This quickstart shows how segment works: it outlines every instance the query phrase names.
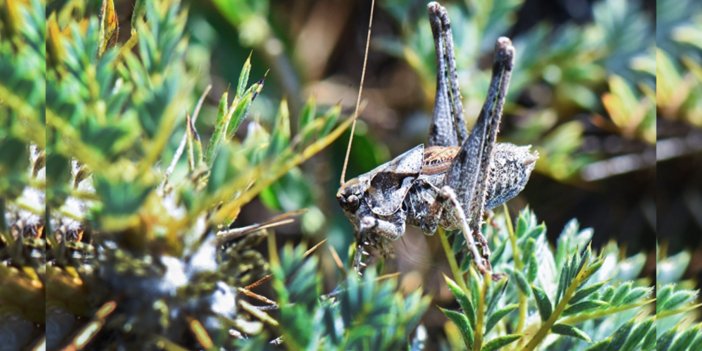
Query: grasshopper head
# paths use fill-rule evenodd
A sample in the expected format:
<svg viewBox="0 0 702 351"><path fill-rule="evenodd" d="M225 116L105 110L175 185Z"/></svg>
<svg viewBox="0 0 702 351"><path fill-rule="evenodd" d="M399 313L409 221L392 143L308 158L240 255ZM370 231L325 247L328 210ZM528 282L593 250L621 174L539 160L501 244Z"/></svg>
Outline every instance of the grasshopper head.
<svg viewBox="0 0 702 351"><path fill-rule="evenodd" d="M363 201L367 190L370 186L370 181L366 175L363 175L348 181L341 186L336 195L338 201L344 212L354 225L357 226L358 218L357 212Z"/></svg>

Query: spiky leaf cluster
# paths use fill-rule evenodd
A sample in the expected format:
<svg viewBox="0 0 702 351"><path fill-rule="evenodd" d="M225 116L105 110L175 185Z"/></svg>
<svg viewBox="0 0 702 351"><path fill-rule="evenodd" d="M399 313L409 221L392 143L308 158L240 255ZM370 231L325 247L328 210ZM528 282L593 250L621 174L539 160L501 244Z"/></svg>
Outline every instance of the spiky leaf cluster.
<svg viewBox="0 0 702 351"><path fill-rule="evenodd" d="M589 246L592 230L579 230L577 222L571 221L560 234L555 250L548 245L545 225L539 224L531 211L525 210L520 213L514 227L502 217L496 219L497 227L487 229L494 251L491 261L495 271L505 273L508 278L493 282L477 275L470 266L470 258L463 255L464 250L460 235L455 236L452 254L462 259L462 264L455 263L454 279L446 278L451 291L462 310L442 310L457 327L466 348L474 350L492 350L502 347L506 350L583 350L609 343L600 340L618 340L619 334L636 329L636 336L647 335L653 331L652 289L645 280L635 280L643 266L645 256L638 255L621 261L617 246L609 245L598 255L593 253ZM633 350L642 347L644 338L625 339Z"/></svg>
<svg viewBox="0 0 702 351"><path fill-rule="evenodd" d="M36 340L43 333L45 317L44 255L45 209L45 198L43 190L46 181L44 169L46 155L43 150L44 143L45 67L46 50L44 45L45 37L44 6L41 1L18 2L14 1L0 1L0 95L0 288L0 337L5 348L18 349L30 344L37 345Z"/></svg>
<svg viewBox="0 0 702 351"><path fill-rule="evenodd" d="M318 259L314 256L306 257L304 246L293 247L288 244L283 250L279 260L272 263L273 287L277 296L278 316L274 330L280 335L283 346L290 350L309 349L342 350L387 350L404 348L411 342L410 336L420 320L428 305L428 299L420 290L405 296L397 291L396 280L378 277L372 272L361 277L354 273L350 274L332 291L326 294L321 294L321 276L317 273L319 269ZM251 345L242 342L241 346Z"/></svg>
<svg viewBox="0 0 702 351"><path fill-rule="evenodd" d="M2 139L2 239L0 253L5 264L1 268L3 312L2 338L18 349L29 345L80 348L204 347L230 347L234 340L261 332L259 314L239 295L245 286L265 276L269 263L256 248L268 233L254 228L238 231L228 228L243 207L261 191L334 140L349 124L336 125L341 113L338 106L319 113L313 101L308 103L295 135L291 135L287 103L282 102L271 133L254 120L242 141L235 135L244 120L249 117L250 106L263 87L263 79L250 84L250 61L245 62L235 89L222 95L213 127L201 134L196 123L208 87L197 102L196 87L201 80L187 64L189 44L184 34L187 15L178 1L138 1L132 17L129 40L121 44L116 38L120 30L113 1L105 0L100 7L75 2L53 7L47 17L42 2L9 2L3 20L0 68L12 79L2 80ZM44 188L47 198L49 223L43 224ZM36 219L31 226L19 219L19 215ZM48 133L42 128L45 110ZM23 195L29 188L36 188L32 194Z"/></svg>

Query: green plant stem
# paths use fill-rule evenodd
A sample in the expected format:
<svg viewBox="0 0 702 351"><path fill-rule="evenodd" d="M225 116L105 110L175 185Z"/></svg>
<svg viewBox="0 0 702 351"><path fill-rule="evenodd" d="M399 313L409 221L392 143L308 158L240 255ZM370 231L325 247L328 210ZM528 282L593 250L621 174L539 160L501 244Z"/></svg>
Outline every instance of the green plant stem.
<svg viewBox="0 0 702 351"><path fill-rule="evenodd" d="M517 240L516 236L507 205L503 203L504 214L510 242L512 248L513 258L515 265L515 269L522 270L524 267L517 244ZM518 320L515 333L520 333L524 328L528 310L528 297L519 289L519 309ZM520 343L518 343L514 347L518 347Z"/></svg>
<svg viewBox="0 0 702 351"><path fill-rule="evenodd" d="M483 284L482 285L479 301L477 301L476 318L476 323L474 333L474 339L473 350L480 350L482 347L484 324L485 306L485 301L487 296L488 290L489 285L491 280L488 276L481 275Z"/></svg>
<svg viewBox="0 0 702 351"><path fill-rule="evenodd" d="M586 266L590 263L585 261L584 266L587 268L583 268L572 281L564 293L560 301L548 319L542 323L538 331L526 346L521 350L528 351L534 350L538 345L549 333L551 328L556 322L566 308L570 299L571 299L577 289L580 285L590 274L590 268Z"/></svg>
<svg viewBox="0 0 702 351"><path fill-rule="evenodd" d="M466 295L469 293L465 280L458 266L457 262L443 228L439 228L438 231L439 237L448 262L450 268L452 273L453 278Z"/></svg>

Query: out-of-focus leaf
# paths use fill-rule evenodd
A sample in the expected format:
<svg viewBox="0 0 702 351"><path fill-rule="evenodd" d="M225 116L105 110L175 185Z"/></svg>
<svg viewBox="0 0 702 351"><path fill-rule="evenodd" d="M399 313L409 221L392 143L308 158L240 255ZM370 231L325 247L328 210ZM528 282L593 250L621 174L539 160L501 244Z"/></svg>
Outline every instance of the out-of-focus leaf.
<svg viewBox="0 0 702 351"><path fill-rule="evenodd" d="M100 27L100 32L99 55L101 55L109 48L115 45L117 42L119 34L119 24L113 0L103 0L100 13L101 20Z"/></svg>
<svg viewBox="0 0 702 351"><path fill-rule="evenodd" d="M589 342L591 341L590 337L584 332L576 327L564 324L555 324L552 328L553 332L559 334L568 336L580 339Z"/></svg>

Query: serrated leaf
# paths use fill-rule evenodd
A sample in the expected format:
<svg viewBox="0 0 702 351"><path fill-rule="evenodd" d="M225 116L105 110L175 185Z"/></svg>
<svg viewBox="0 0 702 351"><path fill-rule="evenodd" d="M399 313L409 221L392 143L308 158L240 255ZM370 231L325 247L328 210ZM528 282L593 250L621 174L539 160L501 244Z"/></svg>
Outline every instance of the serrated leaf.
<svg viewBox="0 0 702 351"><path fill-rule="evenodd" d="M574 326L563 324L554 324L551 329L554 333L572 337L580 339L585 341L589 343L591 340L589 336L585 332Z"/></svg>
<svg viewBox="0 0 702 351"><path fill-rule="evenodd" d="M497 310L491 314L487 321L485 330L485 334L488 334L493 327L504 317L511 312L519 308L519 304L511 304Z"/></svg>
<svg viewBox="0 0 702 351"><path fill-rule="evenodd" d="M491 340L482 346L481 351L491 351L498 350L503 347L515 341L519 340L522 336L522 334L507 334L509 335L501 336Z"/></svg>
<svg viewBox="0 0 702 351"><path fill-rule="evenodd" d="M553 306L551 302L545 292L540 288L536 286L532 285L531 288L536 301L539 313L541 317L542 321L548 320L551 315L553 310Z"/></svg>

